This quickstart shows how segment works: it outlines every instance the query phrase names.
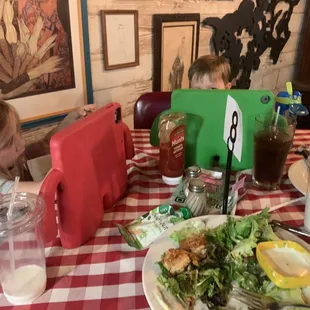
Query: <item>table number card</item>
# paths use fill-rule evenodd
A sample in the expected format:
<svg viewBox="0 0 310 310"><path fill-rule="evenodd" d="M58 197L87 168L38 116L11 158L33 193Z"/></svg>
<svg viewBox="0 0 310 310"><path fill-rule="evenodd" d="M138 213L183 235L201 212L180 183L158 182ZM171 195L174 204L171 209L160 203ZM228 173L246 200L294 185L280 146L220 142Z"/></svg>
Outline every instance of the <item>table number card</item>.
<svg viewBox="0 0 310 310"><path fill-rule="evenodd" d="M234 154L240 163L242 156L243 132L242 112L239 107L238 103L229 94L227 97L227 101L225 117L224 126L224 140L226 144L228 141L228 146L230 150L232 150ZM235 142L231 141L235 138Z"/></svg>

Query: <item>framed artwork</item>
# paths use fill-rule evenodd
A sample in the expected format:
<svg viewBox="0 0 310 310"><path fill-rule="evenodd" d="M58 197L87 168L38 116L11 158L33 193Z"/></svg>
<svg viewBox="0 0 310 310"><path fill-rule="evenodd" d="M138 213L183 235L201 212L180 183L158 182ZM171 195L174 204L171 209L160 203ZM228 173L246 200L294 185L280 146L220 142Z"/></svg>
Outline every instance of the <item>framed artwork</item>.
<svg viewBox="0 0 310 310"><path fill-rule="evenodd" d="M17 109L22 121L27 123L40 119L44 119L65 114L79 106L89 103L92 97L88 98L87 86L91 88L89 81L90 72L86 72L85 66L87 58L84 53L85 40L83 38L83 32L85 28L82 9L86 7L84 1L76 0L47 0L43 1L37 0L32 1L24 0L0 0L0 99L7 101Z"/></svg>
<svg viewBox="0 0 310 310"><path fill-rule="evenodd" d="M110 70L135 66L139 65L139 45L138 22L138 10L101 10L102 24L103 45L104 59L104 66L105 70Z"/></svg>
<svg viewBox="0 0 310 310"><path fill-rule="evenodd" d="M200 14L153 14L154 59L153 68L154 68L153 91L172 91L179 88L189 88L189 82L187 76L188 70L191 64L198 56L199 40L200 18Z"/></svg>

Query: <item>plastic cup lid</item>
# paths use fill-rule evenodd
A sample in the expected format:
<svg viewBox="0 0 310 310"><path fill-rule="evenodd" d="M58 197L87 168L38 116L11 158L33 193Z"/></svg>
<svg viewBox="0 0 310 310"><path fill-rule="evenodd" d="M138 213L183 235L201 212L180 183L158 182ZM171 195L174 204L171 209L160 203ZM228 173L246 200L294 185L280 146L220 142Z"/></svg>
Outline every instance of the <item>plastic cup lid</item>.
<svg viewBox="0 0 310 310"><path fill-rule="evenodd" d="M289 109L291 112L300 116L305 116L309 114L309 111L308 110L304 105L300 104L294 104L290 106Z"/></svg>
<svg viewBox="0 0 310 310"><path fill-rule="evenodd" d="M0 237L7 237L10 233L14 235L20 234L34 227L37 223L41 221L45 212L45 204L42 198L34 194L26 193L17 193L16 196L12 216L12 222L8 223L7 213L11 197L11 194L0 195Z"/></svg>

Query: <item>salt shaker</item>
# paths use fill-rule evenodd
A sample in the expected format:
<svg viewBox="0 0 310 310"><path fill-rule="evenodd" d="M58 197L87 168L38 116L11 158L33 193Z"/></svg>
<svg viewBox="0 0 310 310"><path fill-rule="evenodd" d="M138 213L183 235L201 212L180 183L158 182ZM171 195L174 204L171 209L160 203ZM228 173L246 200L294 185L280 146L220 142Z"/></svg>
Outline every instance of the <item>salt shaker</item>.
<svg viewBox="0 0 310 310"><path fill-rule="evenodd" d="M188 167L185 172L184 189L185 196L187 197L189 193L189 184L190 180L197 179L200 177L201 173L201 168L195 165L195 166Z"/></svg>
<svg viewBox="0 0 310 310"><path fill-rule="evenodd" d="M206 200L205 189L205 185L203 181L199 179L193 179L189 181L189 186L188 188L189 192L187 198L185 202L188 207L191 211L193 216L197 216L206 215L208 212Z"/></svg>

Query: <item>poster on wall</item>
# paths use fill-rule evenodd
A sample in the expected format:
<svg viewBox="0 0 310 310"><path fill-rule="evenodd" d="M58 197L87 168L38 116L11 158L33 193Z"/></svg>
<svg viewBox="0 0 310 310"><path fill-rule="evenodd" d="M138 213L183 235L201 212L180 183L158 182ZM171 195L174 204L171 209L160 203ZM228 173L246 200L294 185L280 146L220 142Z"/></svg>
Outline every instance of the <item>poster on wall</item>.
<svg viewBox="0 0 310 310"><path fill-rule="evenodd" d="M15 107L23 120L34 119L64 113L84 104L85 93L82 51L81 25L79 24L80 6L79 1L59 0L0 0L0 99L9 101Z"/></svg>
<svg viewBox="0 0 310 310"><path fill-rule="evenodd" d="M199 32L200 14L156 14L153 16L154 32L154 68L153 91L172 91L181 88L189 88L189 82L187 76L188 69L192 63L198 56L199 38Z"/></svg>

